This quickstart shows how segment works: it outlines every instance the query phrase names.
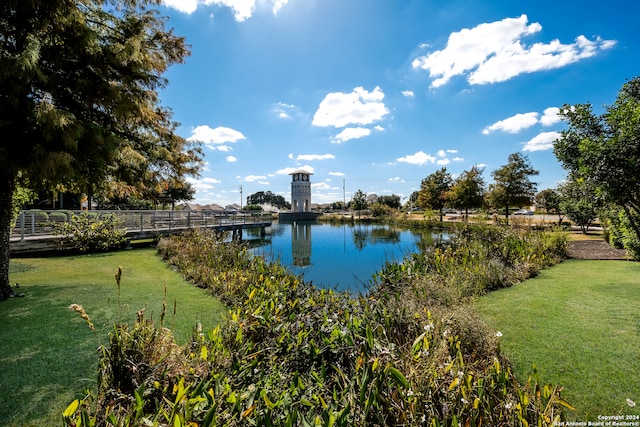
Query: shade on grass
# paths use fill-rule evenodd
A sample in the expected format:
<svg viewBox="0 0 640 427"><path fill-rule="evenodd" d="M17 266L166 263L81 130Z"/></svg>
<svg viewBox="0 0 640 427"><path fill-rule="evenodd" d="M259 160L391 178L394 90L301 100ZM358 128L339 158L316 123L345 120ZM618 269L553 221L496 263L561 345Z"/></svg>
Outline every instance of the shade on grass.
<svg viewBox="0 0 640 427"><path fill-rule="evenodd" d="M577 420L596 419L600 415L640 414L640 263L621 261L598 261L568 260L552 268L545 270L537 277L512 287L488 294L477 302L478 309L490 325L502 333L502 347L508 355L520 380L526 380L534 363L544 381L564 386L563 396L578 409L576 413L568 413L568 418Z"/></svg>
<svg viewBox="0 0 640 427"><path fill-rule="evenodd" d="M186 343L198 321L205 329L217 324L226 310L220 302L202 290L186 282L157 256L154 249L139 250L69 257L14 259L10 265L10 281L21 285L19 290L26 297L11 299L0 304L0 426L26 426L59 425L61 413L74 398L81 397L83 389L95 388L98 356L97 349L100 343L106 344L108 335L116 321L132 322L138 310L145 308L145 315L160 323L165 284L167 289L167 311L163 325L172 329L179 344ZM93 334L83 319L68 308L70 304L81 304L96 326L97 336ZM119 297L115 279L118 266L123 268ZM174 300L176 304L176 315L174 320Z"/></svg>

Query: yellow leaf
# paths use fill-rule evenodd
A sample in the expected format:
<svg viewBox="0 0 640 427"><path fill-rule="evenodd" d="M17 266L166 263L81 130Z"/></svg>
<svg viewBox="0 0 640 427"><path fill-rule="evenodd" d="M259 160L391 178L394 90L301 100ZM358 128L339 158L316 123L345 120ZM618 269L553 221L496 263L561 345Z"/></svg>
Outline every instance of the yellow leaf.
<svg viewBox="0 0 640 427"><path fill-rule="evenodd" d="M77 409L79 406L79 401L80 400L76 399L69 405L63 413L63 417L67 418L74 414Z"/></svg>
<svg viewBox="0 0 640 427"><path fill-rule="evenodd" d="M242 418L249 416L254 409L255 408L255 404L251 406L242 413Z"/></svg>
<svg viewBox="0 0 640 427"><path fill-rule="evenodd" d="M206 346L203 346L201 349L201 357L203 360L207 360L208 355L208 351Z"/></svg>
<svg viewBox="0 0 640 427"><path fill-rule="evenodd" d="M450 386L449 385L449 390L451 390L458 386L460 382L460 380L457 376L452 382Z"/></svg>

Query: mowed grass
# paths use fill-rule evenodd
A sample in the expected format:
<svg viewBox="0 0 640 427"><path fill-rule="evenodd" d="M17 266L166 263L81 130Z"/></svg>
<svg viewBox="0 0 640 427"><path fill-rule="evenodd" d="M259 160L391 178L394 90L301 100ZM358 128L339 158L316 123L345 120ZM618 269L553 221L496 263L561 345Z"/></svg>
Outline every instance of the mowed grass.
<svg viewBox="0 0 640 427"><path fill-rule="evenodd" d="M621 261L598 261L568 260L552 268L542 271L540 275L515 286L488 294L478 301L477 307L490 326L502 333L501 344L512 363L519 379L524 382L535 364L543 381L564 386L563 396L578 409L568 413L568 420L597 419L598 415L640 414L640 263ZM629 405L627 398L636 403L635 408Z"/></svg>
<svg viewBox="0 0 640 427"><path fill-rule="evenodd" d="M66 257L12 259L10 265L11 284L20 283L19 292L24 293L25 298L16 298L0 303L0 414L0 426L29 426L60 425L62 412L73 399L82 397L84 389L94 389L96 384L99 344L108 344L108 334L119 321L133 323L137 311L144 308L146 317L160 324L165 284L167 307L164 325L172 330L179 344L185 343L191 335L197 322L201 322L205 330L217 324L226 309L220 302L205 291L190 284L161 260L154 248L109 253ZM68 309L69 304L81 304L94 323L98 334L93 334L79 314ZM119 298L115 278L118 267L123 268ZM176 314L174 318L174 300L176 305Z"/></svg>

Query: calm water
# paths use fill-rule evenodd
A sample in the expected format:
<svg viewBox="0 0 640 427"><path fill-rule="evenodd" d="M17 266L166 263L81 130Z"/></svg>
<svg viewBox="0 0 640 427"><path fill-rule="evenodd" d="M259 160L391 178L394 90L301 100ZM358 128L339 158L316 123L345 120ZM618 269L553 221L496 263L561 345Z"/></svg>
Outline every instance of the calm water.
<svg viewBox="0 0 640 427"><path fill-rule="evenodd" d="M433 240L432 235L423 231L401 229L386 225L348 225L344 224L336 225L301 222L293 223L273 223L272 233L265 245L253 249L254 253L264 256L273 261L278 261L317 286L332 288L354 292L365 291L374 273L380 270L386 261L400 262L408 254L418 252L423 245L430 244Z"/></svg>

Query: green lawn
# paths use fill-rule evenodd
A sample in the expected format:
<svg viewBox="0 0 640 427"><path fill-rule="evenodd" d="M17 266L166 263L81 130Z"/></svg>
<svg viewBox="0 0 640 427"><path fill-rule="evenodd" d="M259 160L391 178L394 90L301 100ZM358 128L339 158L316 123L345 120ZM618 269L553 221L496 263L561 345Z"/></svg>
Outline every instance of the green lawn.
<svg viewBox="0 0 640 427"><path fill-rule="evenodd" d="M179 344L187 342L197 322L201 322L206 329L219 322L221 315L227 311L222 304L206 292L186 282L157 256L154 249L141 249L111 253L68 257L16 259L10 261L10 283L20 283L19 291L25 294L25 298L16 298L0 303L0 426L29 426L60 425L61 413L74 398L81 397L84 389L93 388L96 382L98 340L107 344L107 335L117 321L132 321L137 311L145 307L145 314L159 324L165 284L167 288L167 311L164 324L173 330ZM99 336L95 337L79 314L67 309L73 303L82 305L94 323ZM115 274L119 266L123 268L119 305ZM174 300L176 304L176 315L174 320Z"/></svg>
<svg viewBox="0 0 640 427"><path fill-rule="evenodd" d="M477 305L481 314L491 326L502 333L501 344L513 364L518 378L525 381L531 370L532 364L536 365L543 381L564 386L563 396L578 408L577 412L569 414L570 419L583 420L601 415L640 414L640 263L621 261L596 261L568 260L552 268L545 270L537 277L515 286L492 293L480 299ZM625 399L630 399L638 405L631 408Z"/></svg>

